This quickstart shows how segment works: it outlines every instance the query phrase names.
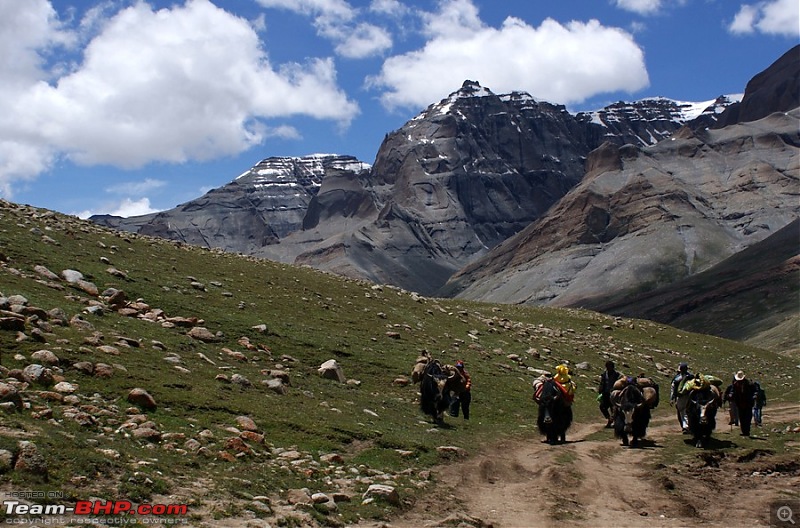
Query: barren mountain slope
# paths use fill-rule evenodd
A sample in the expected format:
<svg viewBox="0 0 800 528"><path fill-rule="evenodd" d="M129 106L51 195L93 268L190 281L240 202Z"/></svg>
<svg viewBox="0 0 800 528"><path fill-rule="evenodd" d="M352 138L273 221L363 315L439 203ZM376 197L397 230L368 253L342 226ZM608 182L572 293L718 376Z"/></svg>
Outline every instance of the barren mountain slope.
<svg viewBox="0 0 800 528"><path fill-rule="evenodd" d="M594 152L588 161L586 178L543 217L481 259L455 275L443 293L471 299L570 306L608 303L671 283L704 270L786 226L800 213L800 137L798 133L800 109L789 113L777 113L761 120L695 134L686 129L669 139L644 149L606 145Z"/></svg>

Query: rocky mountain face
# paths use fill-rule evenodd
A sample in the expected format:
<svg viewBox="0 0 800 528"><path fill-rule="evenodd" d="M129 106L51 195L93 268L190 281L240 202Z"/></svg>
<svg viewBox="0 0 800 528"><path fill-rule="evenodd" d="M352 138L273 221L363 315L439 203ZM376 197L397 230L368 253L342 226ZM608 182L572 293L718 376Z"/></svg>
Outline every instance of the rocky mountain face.
<svg viewBox="0 0 800 528"><path fill-rule="evenodd" d="M536 220L582 179L587 155L603 143L651 145L694 120L707 108L702 127L732 101L725 98L699 105L651 98L633 103L617 103L597 112L572 115L565 107L535 100L521 91L499 96L475 82L466 81L461 88L384 138L373 167L347 156L315 156L304 158L269 158L227 185L169 211L133 218L93 217L94 221L113 227L288 262L295 262L428 294L437 291L453 273Z"/></svg>
<svg viewBox="0 0 800 528"><path fill-rule="evenodd" d="M715 128L721 128L740 122L754 121L761 119L774 112L784 112L792 110L800 105L800 69L798 65L800 61L800 44L789 50L767 69L754 77L748 82L745 92L745 96L741 102L729 106L711 126Z"/></svg>
<svg viewBox="0 0 800 528"><path fill-rule="evenodd" d="M123 230L175 240L194 245L217 248L238 253L253 254L266 245L278 243L285 236L302 228L309 205L318 192L325 178L343 173L355 174L369 169L369 165L349 156L319 154L305 157L272 157L263 160L228 184L210 191L201 197L167 211L130 218L107 216L93 216L92 221Z"/></svg>
<svg viewBox="0 0 800 528"><path fill-rule="evenodd" d="M609 143L594 151L587 161L587 174L579 184L543 217L482 259L461 270L449 283L447 293L483 300L589 306L596 299L606 301L667 284L703 270L766 237L788 224L800 213L798 198L799 110L787 114L777 113L765 119L696 134L687 129L652 147L617 146Z"/></svg>
<svg viewBox="0 0 800 528"><path fill-rule="evenodd" d="M626 301L659 288L666 289L712 267L780 231L800 215L800 107L786 111L786 92L777 87L770 99L764 91L764 86L789 87L800 70L800 47L789 53L791 68L786 63L786 55L750 82L737 111L722 114L730 123L723 127L691 130L687 127L651 146L605 144L588 156L585 178L543 217L455 275L441 293L473 299L609 309L613 306L626 306L625 315L648 317L652 306L643 302L640 312ZM789 252L797 256L799 245L797 229L788 230ZM687 305L673 305L674 313L660 316L675 323ZM704 275L707 281L721 280L720 275ZM785 313L797 312L796 301ZM758 107L756 114L740 110ZM749 121L751 115L760 115L760 119ZM797 278L797 273L781 276ZM760 265L750 258L751 266Z"/></svg>

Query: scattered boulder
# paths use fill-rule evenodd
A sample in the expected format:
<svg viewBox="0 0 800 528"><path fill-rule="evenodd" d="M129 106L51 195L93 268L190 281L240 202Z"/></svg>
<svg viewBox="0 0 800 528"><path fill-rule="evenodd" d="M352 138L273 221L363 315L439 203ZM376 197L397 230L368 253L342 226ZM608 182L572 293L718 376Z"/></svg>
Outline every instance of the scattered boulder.
<svg viewBox="0 0 800 528"><path fill-rule="evenodd" d="M107 378L113 376L114 368L110 365L103 363L98 363L94 365L94 376L101 378Z"/></svg>
<svg viewBox="0 0 800 528"><path fill-rule="evenodd" d="M345 384L347 380L339 363L334 359L330 359L322 364L318 369L320 376L326 379L331 379Z"/></svg>
<svg viewBox="0 0 800 528"><path fill-rule="evenodd" d="M81 361L73 364L72 367L76 370L84 374L88 375L92 375L94 372L94 366L91 362L87 361Z"/></svg>
<svg viewBox="0 0 800 528"><path fill-rule="evenodd" d="M242 375L237 373L232 375L230 379L231 383L239 385L243 387L248 387L252 386L251 381Z"/></svg>
<svg viewBox="0 0 800 528"><path fill-rule="evenodd" d="M55 281L59 281L62 279L58 275L53 272L46 267L42 265L36 265L33 269L37 274L46 279Z"/></svg>
<svg viewBox="0 0 800 528"><path fill-rule="evenodd" d="M39 364L30 364L25 367L22 372L23 378L26 381L33 384L48 385L46 386L52 385L54 381L52 371Z"/></svg>
<svg viewBox="0 0 800 528"><path fill-rule="evenodd" d="M262 384L268 389L278 394L284 395L288 392L287 388L284 384L281 379L274 378L262 381Z"/></svg>
<svg viewBox="0 0 800 528"><path fill-rule="evenodd" d="M139 388L134 388L129 393L127 397L128 402L138 406L146 411L152 411L157 409L157 405L154 399L145 389Z"/></svg>
<svg viewBox="0 0 800 528"><path fill-rule="evenodd" d="M310 506L313 502L309 491L306 487L302 489L291 489L287 491L286 497L289 504L296 505L306 505Z"/></svg>
<svg viewBox="0 0 800 528"><path fill-rule="evenodd" d="M66 269L61 271L61 277L67 282L71 284L75 284L79 281L84 279L84 275L79 271L70 269Z"/></svg>
<svg viewBox="0 0 800 528"><path fill-rule="evenodd" d="M31 358L41 363L49 365L57 365L60 361L58 357L50 350L39 350L32 353Z"/></svg>
<svg viewBox="0 0 800 528"><path fill-rule="evenodd" d="M20 317L8 316L6 317L0 317L0 330L14 331L19 332L24 332L25 328L25 317Z"/></svg>
<svg viewBox="0 0 800 528"><path fill-rule="evenodd" d="M13 453L10 451L1 448L0 453L0 474L5 473L13 469Z"/></svg>
<svg viewBox="0 0 800 528"><path fill-rule="evenodd" d="M35 443L28 441L19 441L19 451L13 468L17 471L24 471L42 477L47 481L48 475L48 468L44 457L39 451Z"/></svg>
<svg viewBox="0 0 800 528"><path fill-rule="evenodd" d="M396 506L400 506L400 498L398 493L394 487L386 485L376 484L371 484L362 497L364 500L373 499L380 499L384 500L390 504Z"/></svg>
<svg viewBox="0 0 800 528"><path fill-rule="evenodd" d="M83 280L79 280L73 284L79 289L85 293L93 297L98 297L100 293L99 288L93 283L89 281Z"/></svg>
<svg viewBox="0 0 800 528"><path fill-rule="evenodd" d="M61 393L71 394L77 391L78 387L70 382L63 381L56 384L53 388L54 391Z"/></svg>
<svg viewBox="0 0 800 528"><path fill-rule="evenodd" d="M217 336L206 328L204 327L194 326L187 334L188 336L203 342L215 342L219 340Z"/></svg>
<svg viewBox="0 0 800 528"><path fill-rule="evenodd" d="M255 423L253 419L247 416L239 416L236 418L236 422L239 428L245 431L251 431L255 432L259 430Z"/></svg>
<svg viewBox="0 0 800 528"><path fill-rule="evenodd" d="M21 396L17 390L13 385L4 382L0 382L0 403L4 404L7 403L13 404L11 408L18 410L18 411L22 409L23 404Z"/></svg>
<svg viewBox="0 0 800 528"><path fill-rule="evenodd" d="M162 436L161 432L151 427L139 427L134 429L131 433L134 438L146 440L152 442L158 442L161 440Z"/></svg>

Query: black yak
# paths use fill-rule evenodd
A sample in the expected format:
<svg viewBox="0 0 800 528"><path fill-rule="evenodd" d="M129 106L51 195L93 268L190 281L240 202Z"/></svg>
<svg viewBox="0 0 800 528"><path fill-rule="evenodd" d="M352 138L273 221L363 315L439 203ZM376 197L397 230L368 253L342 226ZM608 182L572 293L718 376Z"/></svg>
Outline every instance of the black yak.
<svg viewBox="0 0 800 528"><path fill-rule="evenodd" d="M437 359L431 359L425 366L420 379L420 408L422 412L432 417L433 421L438 424L442 424L444 411L449 408L451 401L451 394L456 395L463 390L465 381L456 368L449 365L443 366Z"/></svg>
<svg viewBox="0 0 800 528"><path fill-rule="evenodd" d="M720 392L717 387L711 385L703 388L693 389L689 393L686 409L686 414L688 423L688 427L694 443L696 447L701 448L706 447L712 432L716 426L716 413L721 404Z"/></svg>
<svg viewBox="0 0 800 528"><path fill-rule="evenodd" d="M651 408L641 388L636 383L628 383L623 389L612 391L611 399L614 406L614 433L616 437L621 439L624 446L628 446L630 437L630 447L637 447L641 439L645 438L651 415Z"/></svg>
<svg viewBox="0 0 800 528"><path fill-rule="evenodd" d="M541 388L537 387L534 397L539 405L537 424L540 431L545 436L548 443L553 444L566 441L565 435L573 420L573 411L568 396L554 379L546 377L541 384Z"/></svg>

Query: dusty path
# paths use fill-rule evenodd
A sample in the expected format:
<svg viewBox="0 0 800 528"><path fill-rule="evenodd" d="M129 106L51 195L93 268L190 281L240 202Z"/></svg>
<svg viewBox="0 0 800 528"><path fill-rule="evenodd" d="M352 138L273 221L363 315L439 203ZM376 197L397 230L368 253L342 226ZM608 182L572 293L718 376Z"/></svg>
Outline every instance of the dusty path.
<svg viewBox="0 0 800 528"><path fill-rule="evenodd" d="M729 460L719 452L705 450L696 468L677 464L670 466L656 464L658 453L667 435L678 435L673 415L660 409L651 422L643 447L636 449L622 447L610 429L603 429L602 424L577 424L569 431L566 444L554 447L541 442L537 432L530 443L505 443L460 462L444 466L434 471L437 488L402 516L387 523L362 525L398 528L416 528L442 526L516 528L561 526L612 527L682 527L700 524L714 527L769 526L769 502L788 495L796 498L800 483L800 455L773 457L756 451L753 460ZM720 412L716 437L721 443L731 442L758 449L758 438L743 439L727 425L727 413ZM779 419L800 419L800 405L765 409L765 423Z"/></svg>

